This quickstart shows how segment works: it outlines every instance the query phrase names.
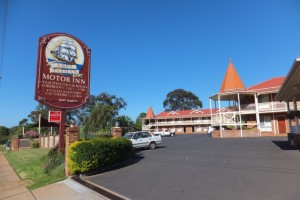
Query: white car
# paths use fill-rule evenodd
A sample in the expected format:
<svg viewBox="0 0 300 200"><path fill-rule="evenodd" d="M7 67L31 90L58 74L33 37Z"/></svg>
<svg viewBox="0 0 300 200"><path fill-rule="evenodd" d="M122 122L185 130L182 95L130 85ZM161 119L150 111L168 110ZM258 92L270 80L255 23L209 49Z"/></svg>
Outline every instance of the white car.
<svg viewBox="0 0 300 200"><path fill-rule="evenodd" d="M155 130L154 135L169 136L175 136L175 132L172 132L165 130L161 131L156 131Z"/></svg>
<svg viewBox="0 0 300 200"><path fill-rule="evenodd" d="M141 131L137 132L133 132L127 133L122 137L129 139L131 141L134 148L149 148L150 150L155 149L157 145L162 143L161 136L159 135L153 135L146 131Z"/></svg>

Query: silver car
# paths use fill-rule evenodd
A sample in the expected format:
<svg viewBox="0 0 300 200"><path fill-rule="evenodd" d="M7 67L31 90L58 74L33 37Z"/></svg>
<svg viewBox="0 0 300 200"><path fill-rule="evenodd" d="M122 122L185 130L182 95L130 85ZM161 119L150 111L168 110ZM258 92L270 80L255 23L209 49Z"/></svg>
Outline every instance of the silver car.
<svg viewBox="0 0 300 200"><path fill-rule="evenodd" d="M150 150L155 149L157 145L162 143L161 136L159 135L153 135L150 133L146 131L137 131L139 132L134 132L126 133L123 137L128 139L131 141L134 148L149 148Z"/></svg>

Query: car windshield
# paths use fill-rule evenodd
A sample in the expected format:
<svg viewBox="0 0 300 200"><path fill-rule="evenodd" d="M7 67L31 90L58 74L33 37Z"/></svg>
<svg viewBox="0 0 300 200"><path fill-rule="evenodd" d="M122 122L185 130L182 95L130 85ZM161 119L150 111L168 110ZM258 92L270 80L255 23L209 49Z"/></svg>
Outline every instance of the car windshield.
<svg viewBox="0 0 300 200"><path fill-rule="evenodd" d="M127 133L122 137L129 139L131 139L134 134L135 133Z"/></svg>

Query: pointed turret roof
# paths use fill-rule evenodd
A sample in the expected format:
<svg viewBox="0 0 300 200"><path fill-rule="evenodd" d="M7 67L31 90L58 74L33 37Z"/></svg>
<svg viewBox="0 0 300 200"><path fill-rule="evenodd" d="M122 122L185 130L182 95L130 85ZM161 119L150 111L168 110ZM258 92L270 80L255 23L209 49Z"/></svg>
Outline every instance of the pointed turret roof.
<svg viewBox="0 0 300 200"><path fill-rule="evenodd" d="M146 118L154 118L155 117L152 109L150 105L150 107L148 109L147 113L145 117Z"/></svg>
<svg viewBox="0 0 300 200"><path fill-rule="evenodd" d="M221 93L231 91L242 91L246 90L246 89L235 68L233 64L232 65L232 60L230 59L228 67L224 78L219 92Z"/></svg>

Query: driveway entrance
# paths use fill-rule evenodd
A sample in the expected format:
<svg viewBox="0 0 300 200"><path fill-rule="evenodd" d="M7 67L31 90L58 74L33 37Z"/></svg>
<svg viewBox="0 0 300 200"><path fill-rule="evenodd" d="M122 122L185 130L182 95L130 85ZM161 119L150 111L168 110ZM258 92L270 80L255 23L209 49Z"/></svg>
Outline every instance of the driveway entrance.
<svg viewBox="0 0 300 200"><path fill-rule="evenodd" d="M157 199L172 200L176 199L201 200L266 200L299 199L300 163L300 152L287 144L286 137L235 138L222 139L214 138L204 135L190 135L178 135L174 137L163 138L163 145L159 148L151 151L147 150L138 151L136 158L135 163L105 173L83 178L132 199L149 200Z"/></svg>

